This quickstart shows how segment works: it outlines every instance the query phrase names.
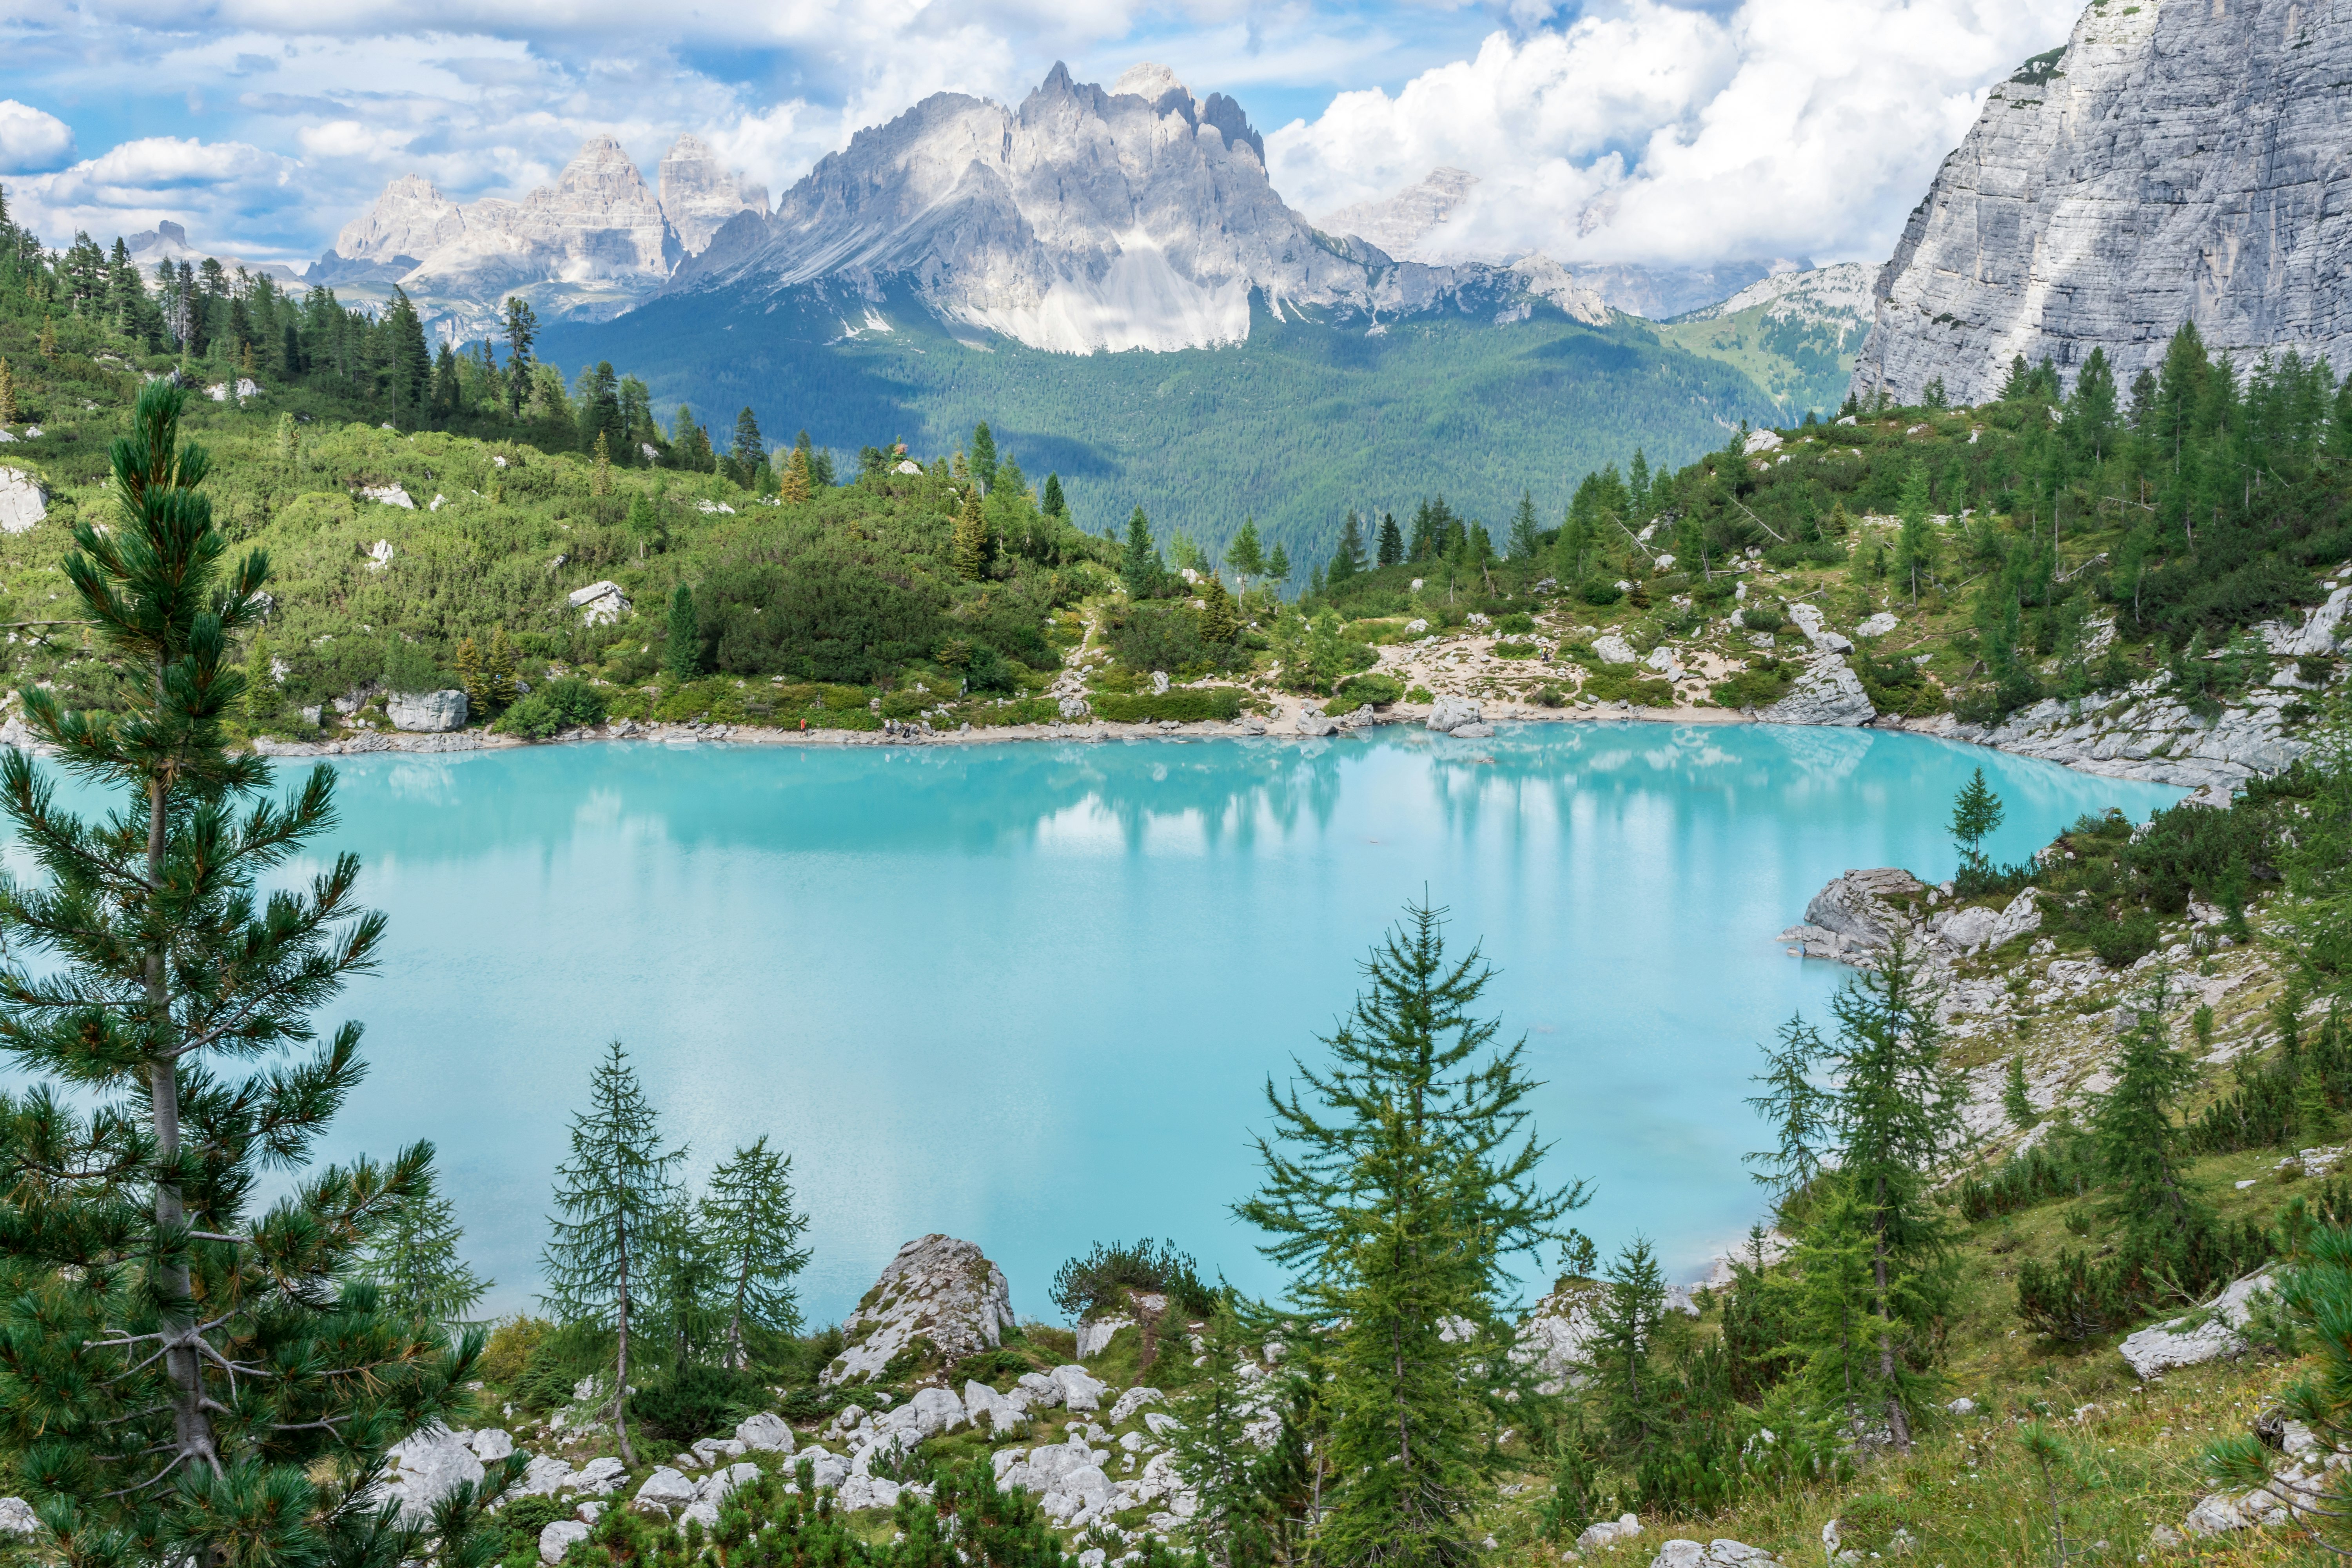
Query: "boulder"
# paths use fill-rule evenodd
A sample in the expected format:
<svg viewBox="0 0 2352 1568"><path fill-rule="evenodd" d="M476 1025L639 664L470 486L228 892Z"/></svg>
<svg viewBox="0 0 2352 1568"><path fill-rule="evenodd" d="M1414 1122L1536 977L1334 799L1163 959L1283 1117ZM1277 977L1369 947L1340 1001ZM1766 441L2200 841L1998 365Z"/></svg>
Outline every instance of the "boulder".
<svg viewBox="0 0 2352 1568"><path fill-rule="evenodd" d="M1966 952L1986 944L2000 926L2000 912L1980 906L1969 906L1941 913L1930 920L1928 929L1955 952Z"/></svg>
<svg viewBox="0 0 2352 1568"><path fill-rule="evenodd" d="M627 1468L618 1458L608 1456L593 1459L582 1467L572 1489L590 1495L608 1495L618 1491L627 1478Z"/></svg>
<svg viewBox="0 0 2352 1568"><path fill-rule="evenodd" d="M1637 664L1642 657L1637 650L1617 632L1612 631L1603 634L1594 639L1592 646L1597 656L1607 664Z"/></svg>
<svg viewBox="0 0 2352 1568"><path fill-rule="evenodd" d="M1000 1343L1002 1331L1014 1324L1005 1277L973 1244L934 1233L907 1243L884 1269L869 1297L842 1325L850 1345L819 1374L822 1386L875 1376L917 1338L927 1339L949 1364Z"/></svg>
<svg viewBox="0 0 2352 1568"><path fill-rule="evenodd" d="M1098 1411L1101 1395L1108 1391L1108 1384L1088 1373L1082 1365L1066 1364L1055 1368L1049 1375L1061 1391L1063 1405L1074 1414Z"/></svg>
<svg viewBox="0 0 2352 1568"><path fill-rule="evenodd" d="M665 1465L655 1469L638 1489L632 1500L632 1507L637 1512L666 1520L673 1518L698 1498L698 1489L695 1482L676 1469Z"/></svg>
<svg viewBox="0 0 2352 1568"><path fill-rule="evenodd" d="M1587 1552L1612 1546L1639 1536L1642 1527L1637 1515L1628 1512L1614 1521L1601 1521L1590 1525L1579 1535L1576 1544L1579 1551Z"/></svg>
<svg viewBox="0 0 2352 1568"><path fill-rule="evenodd" d="M982 1382L967 1382L964 1393L965 1416L976 1429L984 1424L992 1436L1003 1436L1020 1430L1028 1424L1025 1401L1011 1398Z"/></svg>
<svg viewBox="0 0 2352 1568"><path fill-rule="evenodd" d="M567 595L567 603L582 612L583 625L593 626L614 622L629 612L632 606L618 584L607 580L601 580Z"/></svg>
<svg viewBox="0 0 2352 1568"><path fill-rule="evenodd" d="M2265 1491L2257 1490L2236 1496L2218 1492L2202 1497L2184 1520L2184 1531L2192 1537L2210 1537L2256 1527L2282 1525L2289 1521L2288 1511L2279 1499Z"/></svg>
<svg viewBox="0 0 2352 1568"><path fill-rule="evenodd" d="M1543 1298L1519 1326L1511 1356L1514 1362L1537 1373L1540 1392L1554 1395L1578 1377L1585 1361L1583 1352L1597 1331L1591 1308L1592 1287L1570 1285Z"/></svg>
<svg viewBox="0 0 2352 1568"><path fill-rule="evenodd" d="M551 1496L577 1485L580 1477L571 1465L559 1458L542 1455L530 1458L522 1479L509 1487L506 1495L509 1497Z"/></svg>
<svg viewBox="0 0 2352 1568"><path fill-rule="evenodd" d="M852 1472L852 1467L846 1458L821 1448L811 1448L803 1452L800 1458L811 1466L814 1484L820 1489L838 1489L848 1479Z"/></svg>
<svg viewBox="0 0 2352 1568"><path fill-rule="evenodd" d="M739 1462L717 1470L702 1481L698 1489L698 1501L713 1506L715 1521L715 1508L735 1490L757 1480L761 1473L758 1465L748 1462Z"/></svg>
<svg viewBox="0 0 2352 1568"><path fill-rule="evenodd" d="M20 1498L0 1498L0 1534L29 1537L37 1534L42 1527L32 1508Z"/></svg>
<svg viewBox="0 0 2352 1568"><path fill-rule="evenodd" d="M2030 887L2021 890L2000 914L1987 942L1989 947L1998 947L2015 938L2040 928L2042 917L2039 903L2039 889Z"/></svg>
<svg viewBox="0 0 2352 1568"><path fill-rule="evenodd" d="M967 1418L964 1404L948 1388L926 1387L918 1390L909 1401L877 1416L871 1425L877 1440L895 1440L900 1451L964 1423Z"/></svg>
<svg viewBox="0 0 2352 1568"><path fill-rule="evenodd" d="M586 1539L591 1531L591 1525L574 1520L558 1520L551 1522L544 1527L539 1537L538 1550L541 1562L551 1566L560 1563L572 1545Z"/></svg>
<svg viewBox="0 0 2352 1568"><path fill-rule="evenodd" d="M1857 675L1834 652L1818 654L1786 695L1758 713L1763 722L1855 728L1867 723L1877 715Z"/></svg>
<svg viewBox="0 0 2352 1568"><path fill-rule="evenodd" d="M1736 1568L1742 1564L1774 1564L1778 1561L1770 1552L1728 1539L1717 1539L1706 1544L1685 1538L1666 1541L1652 1562L1652 1568Z"/></svg>
<svg viewBox="0 0 2352 1568"><path fill-rule="evenodd" d="M795 1448L795 1438L791 1427L782 1418L773 1414L764 1412L753 1415L740 1423L735 1433L736 1439L749 1450L791 1454Z"/></svg>
<svg viewBox="0 0 2352 1568"><path fill-rule="evenodd" d="M898 1484L887 1479L853 1475L841 1483L836 1491L835 1506L843 1511L856 1511L894 1507L902 1489Z"/></svg>
<svg viewBox="0 0 2352 1568"><path fill-rule="evenodd" d="M1816 605L1792 602L1786 607L1789 619L1808 640L1818 653L1842 656L1852 651L1853 646L1851 639L1828 628L1822 612Z"/></svg>
<svg viewBox="0 0 2352 1568"><path fill-rule="evenodd" d="M1878 612L1862 620L1855 628L1857 635L1867 637L1881 637L1895 629L1899 623L1897 618L1890 613Z"/></svg>
<svg viewBox="0 0 2352 1568"><path fill-rule="evenodd" d="M1108 1426L1116 1426L1127 1421L1146 1405L1160 1403L1163 1397L1160 1390L1147 1386L1137 1386L1125 1391L1113 1405L1107 1418Z"/></svg>
<svg viewBox="0 0 2352 1568"><path fill-rule="evenodd" d="M30 473L13 468L0 467L0 532L16 534L27 531L47 518L46 505L48 493L40 481Z"/></svg>
<svg viewBox="0 0 2352 1568"><path fill-rule="evenodd" d="M467 1445L478 1458L487 1463L506 1458L516 1450L510 1435L502 1429L485 1428L466 1434Z"/></svg>
<svg viewBox="0 0 2352 1568"><path fill-rule="evenodd" d="M1653 649L1643 662L1646 668L1653 669L1670 681L1682 680L1686 673L1673 649L1663 644Z"/></svg>
<svg viewBox="0 0 2352 1568"><path fill-rule="evenodd" d="M2247 1347L2240 1331L2252 1314L2253 1299L2271 1283L2271 1272L2267 1268L2236 1280L2200 1310L2205 1320L2192 1326L2183 1318L2137 1331L2123 1341L2117 1350L2137 1377L2147 1381L2176 1368L2198 1365L2242 1354Z"/></svg>
<svg viewBox="0 0 2352 1568"><path fill-rule="evenodd" d="M467 699L464 690L453 689L426 693L394 693L387 697L385 704L386 715L396 730L415 732L447 732L464 728L467 715Z"/></svg>
<svg viewBox="0 0 2352 1568"><path fill-rule="evenodd" d="M1482 716L1480 705L1473 700L1444 694L1436 699L1426 721L1426 728L1433 732L1450 733L1465 726L1480 722Z"/></svg>
<svg viewBox="0 0 2352 1568"><path fill-rule="evenodd" d="M1828 884L1808 903L1804 923L1842 938L1846 944L1864 949L1885 950L1895 931L1907 928L1907 917L1892 906L1891 900L1914 897L1925 890L1925 885L1900 868L1881 868L1849 871Z"/></svg>
<svg viewBox="0 0 2352 1568"><path fill-rule="evenodd" d="M1164 695L1170 689L1170 678L1164 671L1155 670L1150 673L1153 695Z"/></svg>
<svg viewBox="0 0 2352 1568"><path fill-rule="evenodd" d="M1481 721L1459 726L1450 732L1454 738L1478 740L1493 739L1496 731L1492 724Z"/></svg>
<svg viewBox="0 0 2352 1568"><path fill-rule="evenodd" d="M1124 1312L1084 1320L1077 1326L1076 1336L1076 1351L1081 1361L1091 1359L1108 1348L1119 1330L1135 1326L1135 1320Z"/></svg>
<svg viewBox="0 0 2352 1568"><path fill-rule="evenodd" d="M1743 444L1743 455L1751 456L1778 449L1783 443L1782 438L1775 432L1769 429L1759 429L1748 434Z"/></svg>
<svg viewBox="0 0 2352 1568"><path fill-rule="evenodd" d="M482 1463L463 1437L436 1424L418 1430L387 1451L383 1497L399 1503L402 1521L410 1525L425 1522L434 1505L461 1484L481 1482L486 1473Z"/></svg>
<svg viewBox="0 0 2352 1568"><path fill-rule="evenodd" d="M1299 735L1311 738L1323 738L1337 734L1341 727L1338 721L1317 710L1308 709L1301 710L1296 722L1296 731Z"/></svg>
<svg viewBox="0 0 2352 1568"><path fill-rule="evenodd" d="M381 504L384 504L415 510L415 501L401 485L395 483L382 486L362 487L360 493L362 499Z"/></svg>

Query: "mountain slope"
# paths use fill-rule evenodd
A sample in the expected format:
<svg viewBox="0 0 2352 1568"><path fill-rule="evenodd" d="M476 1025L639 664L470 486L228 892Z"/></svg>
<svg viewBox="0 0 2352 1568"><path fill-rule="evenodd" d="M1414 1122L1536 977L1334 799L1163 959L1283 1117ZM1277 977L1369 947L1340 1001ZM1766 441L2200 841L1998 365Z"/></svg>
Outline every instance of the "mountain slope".
<svg viewBox="0 0 2352 1568"><path fill-rule="evenodd" d="M2343 163L2343 83L2352 73L2352 33L2333 12L2292 0L2205 5L2145 2L2089 6L2062 49L2033 59L1993 92L1975 127L1944 163L1875 287L1875 321L1853 385L1862 395L1883 386L1910 403L1937 377L1955 402L1976 402L1996 392L2014 354L2071 367L2102 346L2123 381L2160 360L2168 335L2192 319L2209 346L2234 353L2242 365L2263 350L2294 350L2352 363L2352 304L2344 281L2352 256L2352 214L2330 194Z"/></svg>
<svg viewBox="0 0 2352 1568"><path fill-rule="evenodd" d="M566 364L608 359L646 377L665 412L682 400L723 432L747 405L774 438L805 426L818 444L851 449L903 437L918 450L953 450L982 418L1034 481L1058 471L1080 526L1098 533L1142 504L1163 537L1175 527L1218 545L1250 514L1290 549L1303 582L1309 563L1328 558L1346 510L1405 510L1438 492L1499 530L1524 489L1554 522L1583 472L1645 447L1652 463L1681 462L1721 445L1727 426L1771 418L1771 404L1738 370L1658 344L1641 324L1596 327L1517 294L1496 327L1497 300L1367 330L1309 318L1253 294L1246 342L1223 348L1076 355L1040 350L939 321L903 282L867 294L827 279L777 296L760 288L667 297L606 323L553 326L542 341L548 356Z"/></svg>
<svg viewBox="0 0 2352 1568"><path fill-rule="evenodd" d="M1837 409L1846 394L1858 352L1871 327L1873 268L1853 262L1810 270L1781 272L1752 283L1729 298L1680 316L1656 329L1661 341L1734 366L1750 377L1774 399L1783 419L1793 419L1808 410L1826 414Z"/></svg>

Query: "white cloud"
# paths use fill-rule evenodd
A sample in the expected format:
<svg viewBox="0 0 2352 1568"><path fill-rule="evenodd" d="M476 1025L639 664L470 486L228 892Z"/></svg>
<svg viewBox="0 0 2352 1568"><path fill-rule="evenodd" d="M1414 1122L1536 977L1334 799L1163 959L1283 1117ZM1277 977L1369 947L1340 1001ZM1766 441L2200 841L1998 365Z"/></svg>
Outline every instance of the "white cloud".
<svg viewBox="0 0 2352 1568"><path fill-rule="evenodd" d="M234 237L276 212L302 205L305 195L292 178L299 164L247 143L153 136L128 142L55 173L32 176L11 186L11 198L23 221L54 244L82 230L105 242L170 219L183 222L197 240L232 246Z"/></svg>
<svg viewBox="0 0 2352 1568"><path fill-rule="evenodd" d="M0 173L28 173L52 169L71 158L76 149L72 128L52 115L12 99L0 99Z"/></svg>
<svg viewBox="0 0 2352 1568"><path fill-rule="evenodd" d="M1562 30L1488 37L1475 58L1422 72L1391 97L1379 89L1341 94L1315 122L1294 122L1268 136L1269 166L1286 198L1310 215L1388 193L1444 164L1467 169L1482 180L1466 207L1423 242L1432 254L1482 255L1539 249L1565 259L1678 262L1745 256L1882 260L1940 160L1969 126L1989 84L2029 55L2063 38L2071 16L2043 0L1746 0L1723 16L1651 0L1628 0L1605 13L1590 12Z"/></svg>

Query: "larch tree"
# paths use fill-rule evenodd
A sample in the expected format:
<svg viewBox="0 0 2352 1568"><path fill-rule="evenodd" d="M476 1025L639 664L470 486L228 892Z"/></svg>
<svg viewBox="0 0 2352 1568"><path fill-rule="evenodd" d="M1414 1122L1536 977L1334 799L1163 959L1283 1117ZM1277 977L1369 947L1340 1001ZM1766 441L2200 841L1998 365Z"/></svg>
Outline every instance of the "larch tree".
<svg viewBox="0 0 2352 1568"><path fill-rule="evenodd" d="M1499 1457L1490 1438L1531 1392L1513 1358L1511 1260L1564 1238L1558 1223L1586 1198L1581 1183L1546 1187L1537 1177L1547 1150L1529 1131L1524 1043L1497 1044L1498 1025L1472 1016L1491 975L1476 949L1456 962L1445 955L1440 910L1416 904L1363 966L1367 987L1325 1045L1328 1066L1297 1066L1298 1081L1286 1094L1267 1084L1274 1135L1257 1139L1263 1184L1235 1213L1272 1235L1261 1251L1293 1273L1292 1298L1302 1319L1321 1327L1333 1486L1316 1543L1319 1558L1334 1563L1457 1564L1478 1559L1469 1525Z"/></svg>
<svg viewBox="0 0 2352 1568"><path fill-rule="evenodd" d="M985 489L992 489L996 483L998 461L997 450L990 426L984 420L976 425L971 437L970 461L971 470Z"/></svg>
<svg viewBox="0 0 2352 1568"><path fill-rule="evenodd" d="M1264 574L1265 562L1263 544L1253 517L1245 515L1244 521L1225 551L1226 561L1237 575L1245 592L1249 579Z"/></svg>
<svg viewBox="0 0 2352 1568"><path fill-rule="evenodd" d="M460 1254L462 1232L451 1203L430 1190L395 1203L372 1231L356 1274L377 1287L384 1308L418 1323L466 1327L468 1314L495 1282L479 1278Z"/></svg>
<svg viewBox="0 0 2352 1568"><path fill-rule="evenodd" d="M1981 846L1984 839L1999 828L2005 817L2005 806L2000 796L1991 790L1979 765L1956 795L1948 827L1968 868L1981 870L1986 863Z"/></svg>
<svg viewBox="0 0 2352 1568"><path fill-rule="evenodd" d="M203 493L207 455L178 439L184 393L160 382L140 393L129 432L113 442L114 523L79 522L64 568L109 667L100 710L70 711L47 689L21 693L27 722L71 774L121 796L119 809L92 820L67 813L26 752L0 756L0 800L38 875L0 877L0 1047L34 1084L0 1103L0 1458L25 1488L60 1560L99 1568L159 1561L258 1564L338 1561L385 1568L420 1545L368 1499L388 1447L425 1422L463 1414L479 1337L452 1350L444 1333L385 1310L375 1289L349 1278L367 1236L393 1207L430 1191L431 1145L412 1145L390 1162L310 1167L310 1153L363 1074L355 1022L320 1042L311 1017L351 973L373 968L385 922L356 903L357 858L341 854L301 883L261 897L256 881L305 854L334 824L332 773L317 768L283 800L268 799L268 763L225 749L224 718L244 693L230 638L259 622L268 563L257 551L231 565ZM269 1170L295 1175L265 1208L256 1192Z"/></svg>
<svg viewBox="0 0 2352 1568"><path fill-rule="evenodd" d="M1507 552L1514 560L1531 561L1540 551L1539 532L1530 491L1525 489L1517 506L1507 539Z"/></svg>
<svg viewBox="0 0 2352 1568"><path fill-rule="evenodd" d="M657 1118L619 1040L614 1040L592 1076L588 1108L573 1116L569 1133L570 1154L558 1169L550 1238L543 1252L544 1302L564 1321L610 1328L614 1335L613 1415L621 1457L631 1467L637 1463L626 1426L632 1312L672 1198L671 1173L686 1151L664 1148Z"/></svg>
<svg viewBox="0 0 2352 1568"><path fill-rule="evenodd" d="M977 581L986 574L988 527L978 488L974 487L965 495L953 523L950 546L951 563L958 575L969 581Z"/></svg>
<svg viewBox="0 0 2352 1568"><path fill-rule="evenodd" d="M812 485L807 447L797 446L793 449L781 480L780 494L784 502L796 504L806 501L810 497Z"/></svg>
<svg viewBox="0 0 2352 1568"><path fill-rule="evenodd" d="M765 1137L740 1149L714 1170L701 1208L708 1237L719 1259L728 1321L724 1335L730 1366L748 1367L747 1334L788 1335L799 1332L802 1319L793 1281L810 1260L811 1252L802 1242L810 1216L795 1210L790 1156L769 1149Z"/></svg>
<svg viewBox="0 0 2352 1568"><path fill-rule="evenodd" d="M1292 572L1292 565L1285 545L1277 539L1267 557L1265 570L1265 579L1278 590L1288 580Z"/></svg>

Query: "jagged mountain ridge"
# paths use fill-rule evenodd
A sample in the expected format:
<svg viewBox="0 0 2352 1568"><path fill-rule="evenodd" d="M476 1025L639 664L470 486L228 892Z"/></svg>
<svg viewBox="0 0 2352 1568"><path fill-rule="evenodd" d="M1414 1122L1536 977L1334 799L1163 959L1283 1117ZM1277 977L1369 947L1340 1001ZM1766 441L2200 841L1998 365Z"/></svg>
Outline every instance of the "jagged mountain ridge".
<svg viewBox="0 0 2352 1568"><path fill-rule="evenodd" d="M2263 351L2291 349L2352 366L2352 309L2345 281L2352 258L2352 216L2329 192L2345 166L2342 83L2352 71L2352 27L2302 0L2143 0L2135 5L2091 5L2061 50L2037 57L1993 91L1973 129L1944 163L1874 287L1874 321L1852 387L1914 401L1937 378L1955 401L1974 402L1997 393L2013 355L2052 358L2066 373L2101 346L2124 381L2160 358L2166 339L2186 320L2195 320L2209 348L2231 350L2243 363Z"/></svg>
<svg viewBox="0 0 2352 1568"><path fill-rule="evenodd" d="M1541 257L1517 266L1434 267L1396 259L1367 240L1323 233L1284 202L1267 180L1261 140L1236 102L1218 93L1200 101L1162 66L1137 65L1108 88L1079 83L1059 64L1016 109L964 94L939 93L822 160L762 223L738 216L668 286L671 293L729 290L774 297L821 284L876 301L899 279L942 321L1038 348L1077 353L1139 348L1162 351L1238 342L1247 337L1254 295L1280 317L1296 309L1373 330L1384 321L1437 309L1477 309L1520 320L1539 301L1593 325L1610 319L1606 304Z"/></svg>
<svg viewBox="0 0 2352 1568"><path fill-rule="evenodd" d="M494 332L504 298L521 293L545 316L596 319L614 315L656 292L683 259L698 254L737 214L764 215L766 190L728 169L698 137L681 135L660 162L658 191L649 185L621 143L609 136L592 136L553 183L516 201L491 197L460 206L419 174L397 177L309 271L304 280L363 292L398 285L416 300L439 329L454 337Z"/></svg>

